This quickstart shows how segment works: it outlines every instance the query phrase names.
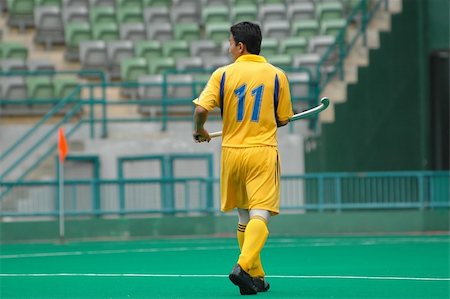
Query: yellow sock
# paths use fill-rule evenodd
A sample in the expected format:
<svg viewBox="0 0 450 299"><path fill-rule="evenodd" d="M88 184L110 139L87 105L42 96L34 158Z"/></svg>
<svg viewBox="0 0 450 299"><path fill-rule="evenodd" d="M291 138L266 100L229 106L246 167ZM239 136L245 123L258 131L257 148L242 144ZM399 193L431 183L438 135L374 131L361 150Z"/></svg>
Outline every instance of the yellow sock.
<svg viewBox="0 0 450 299"><path fill-rule="evenodd" d="M254 264L252 268L249 271L250 276L255 277L264 277L265 275L260 258L260 255L258 255L257 259ZM244 243L246 225L240 224L239 222L237 230L237 238L240 250L242 251L242 247Z"/></svg>
<svg viewBox="0 0 450 299"><path fill-rule="evenodd" d="M269 233L267 226L264 220L258 217L256 217L251 219L246 227L241 249L241 253L239 257L238 264L242 267L244 271L248 272L251 276L264 276L264 272L261 265L260 258L260 253L264 245ZM251 269L254 273L250 274ZM238 241L239 239L239 233L238 235Z"/></svg>

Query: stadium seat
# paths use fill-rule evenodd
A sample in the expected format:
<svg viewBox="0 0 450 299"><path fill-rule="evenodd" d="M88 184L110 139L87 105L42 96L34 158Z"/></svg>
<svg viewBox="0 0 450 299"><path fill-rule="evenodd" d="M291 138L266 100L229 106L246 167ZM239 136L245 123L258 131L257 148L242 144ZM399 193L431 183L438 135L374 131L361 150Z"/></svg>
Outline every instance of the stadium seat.
<svg viewBox="0 0 450 299"><path fill-rule="evenodd" d="M141 0L116 0L116 5L115 5L117 9L120 8L126 8L130 7L133 8L137 8L141 9L141 13L142 11L143 1Z"/></svg>
<svg viewBox="0 0 450 299"><path fill-rule="evenodd" d="M295 100L297 100L301 98L305 99L309 97L311 79L308 73L306 72L287 72L286 74L288 78L290 85L290 87L291 95L295 103Z"/></svg>
<svg viewBox="0 0 450 299"><path fill-rule="evenodd" d="M172 3L172 0L143 0L143 7L158 7L156 6L170 7Z"/></svg>
<svg viewBox="0 0 450 299"><path fill-rule="evenodd" d="M9 100L13 100L20 99L20 100L27 99L27 86L24 77L8 76L4 77L0 81L1 88L3 95L3 99Z"/></svg>
<svg viewBox="0 0 450 299"><path fill-rule="evenodd" d="M81 68L84 70L101 70L106 71L108 63L107 59L106 48L106 42L101 40L95 40L91 41L81 41L79 45L80 53L80 58Z"/></svg>
<svg viewBox="0 0 450 299"><path fill-rule="evenodd" d="M277 54L279 55L267 56L266 58L268 62L279 68L284 69L292 67L292 56L287 54Z"/></svg>
<svg viewBox="0 0 450 299"><path fill-rule="evenodd" d="M18 27L19 31L23 32L26 28L34 26L34 14L35 0L8 0L8 8L7 6L9 16L8 21L8 26L13 27Z"/></svg>
<svg viewBox="0 0 450 299"><path fill-rule="evenodd" d="M120 23L142 23L144 19L143 17L142 10L140 7L121 7L116 9L117 13L117 22Z"/></svg>
<svg viewBox="0 0 450 299"><path fill-rule="evenodd" d="M146 29L144 24L142 23L126 23L124 24L120 24L119 27L119 33L120 39L125 40L129 40L137 43L138 42L146 39Z"/></svg>
<svg viewBox="0 0 450 299"><path fill-rule="evenodd" d="M317 53L322 56L335 41L335 37L333 36L315 36L309 39L308 52L311 53Z"/></svg>
<svg viewBox="0 0 450 299"><path fill-rule="evenodd" d="M296 68L303 67L309 69L311 73L313 78L316 78L316 67L320 61L321 58L319 54L315 53L309 53L311 54L306 54L294 55L293 58L293 67Z"/></svg>
<svg viewBox="0 0 450 299"><path fill-rule="evenodd" d="M230 33L229 34L230 27L230 23L228 22L222 22L218 23L212 22L214 23L207 23L205 26L205 33L207 38L212 40L217 43L221 43L224 41L228 41Z"/></svg>
<svg viewBox="0 0 450 299"><path fill-rule="evenodd" d="M18 58L11 58L9 59L1 59L0 62L0 68L3 72L20 71L24 71L28 70L28 67L25 60ZM1 79L2 81L4 77L2 75Z"/></svg>
<svg viewBox="0 0 450 299"><path fill-rule="evenodd" d="M89 0L63 0L62 3L63 10L68 8L71 7L89 7Z"/></svg>
<svg viewBox="0 0 450 299"><path fill-rule="evenodd" d="M224 5L215 5L213 6L209 6L203 7L202 12L202 20L204 24L212 22L225 22L229 21L230 17L230 12L228 6Z"/></svg>
<svg viewBox="0 0 450 299"><path fill-rule="evenodd" d="M297 54L302 54L307 52L307 41L305 38L299 37L290 37L285 39L281 40L280 47L280 53L292 55Z"/></svg>
<svg viewBox="0 0 450 299"><path fill-rule="evenodd" d="M30 71L55 71L56 68L54 64L51 62L47 60L39 59L34 59L32 60L28 60L27 64L29 72Z"/></svg>
<svg viewBox="0 0 450 299"><path fill-rule="evenodd" d="M260 3L259 2L258 0L231 0L231 6L233 7L247 5L252 5L256 6Z"/></svg>
<svg viewBox="0 0 450 299"><path fill-rule="evenodd" d="M166 77L167 86L166 99L175 100L181 102L174 103L170 103L167 110L170 113L176 113L191 114L195 106L191 102L196 96L193 81L193 76L190 74L168 74Z"/></svg>
<svg viewBox="0 0 450 299"><path fill-rule="evenodd" d="M321 23L320 32L321 35L331 35L336 36L342 28L344 28L346 24L346 20L344 19L333 19L329 20L325 20Z"/></svg>
<svg viewBox="0 0 450 299"><path fill-rule="evenodd" d="M63 20L64 24L66 24L70 22L83 22L88 23L89 19L88 8L84 6L68 6L70 7L65 7L62 12Z"/></svg>
<svg viewBox="0 0 450 299"><path fill-rule="evenodd" d="M285 20L278 20L276 21L268 21L263 24L262 23L263 36L270 38L275 38L282 39L287 37L290 36L291 31L289 22Z"/></svg>
<svg viewBox="0 0 450 299"><path fill-rule="evenodd" d="M116 1L114 0L88 0L90 8L99 7L115 7Z"/></svg>
<svg viewBox="0 0 450 299"><path fill-rule="evenodd" d="M163 76L158 74L159 75L142 75L138 77L139 86L137 96L139 99L148 100L154 100L160 102L163 97L163 80L164 80ZM138 112L145 115L151 115L153 116L157 114L157 112L161 110L160 105L139 104L138 108Z"/></svg>
<svg viewBox="0 0 450 299"><path fill-rule="evenodd" d="M136 42L135 47L135 56L144 58L148 61L152 61L154 59L158 59L162 57L163 55L161 42L154 40L147 41L145 40L142 41Z"/></svg>
<svg viewBox="0 0 450 299"><path fill-rule="evenodd" d="M192 41L190 45L190 52L191 56L198 56L203 58L208 57L212 57L216 56L219 52L218 48L217 43L211 40L200 40L196 41Z"/></svg>
<svg viewBox="0 0 450 299"><path fill-rule="evenodd" d="M61 12L59 7L53 6L39 6L35 8L34 13L36 32L33 40L37 43L44 43L47 49L51 49L54 44L59 44L64 42L64 29Z"/></svg>
<svg viewBox="0 0 450 299"><path fill-rule="evenodd" d="M279 43L278 39L274 38L265 38L262 40L261 47L261 55L265 56L272 55L277 55L278 53L279 47Z"/></svg>
<svg viewBox="0 0 450 299"><path fill-rule="evenodd" d="M134 49L133 42L128 40L118 40L116 41L108 41L106 47L107 53L108 67L108 71L110 78L115 79L119 79L121 75L120 71L122 66L120 64L122 60L133 57L134 53Z"/></svg>
<svg viewBox="0 0 450 299"><path fill-rule="evenodd" d="M27 90L27 98L35 101L44 100L50 100L54 99L54 87L50 76L28 76L26 78ZM37 108L42 108L45 106L38 105ZM53 105L45 105L46 108Z"/></svg>
<svg viewBox="0 0 450 299"><path fill-rule="evenodd" d="M172 58L186 57L190 56L190 54L189 45L187 41L183 40L172 40L166 42L162 45L163 49L163 55L166 57L174 57Z"/></svg>
<svg viewBox="0 0 450 299"><path fill-rule="evenodd" d="M194 22L200 23L201 17L199 10L196 7L192 6L174 6L176 7L172 7L170 12L171 14L171 21L173 24L182 23L196 23Z"/></svg>
<svg viewBox="0 0 450 299"><path fill-rule="evenodd" d="M147 39L152 40L157 40L161 42L165 42L173 39L173 29L171 23L156 23L152 24L147 24L146 33L147 31Z"/></svg>
<svg viewBox="0 0 450 299"><path fill-rule="evenodd" d="M156 7L145 7L144 10L144 21L146 24L157 23L170 23L171 18L170 17L169 9L167 7L163 6L159 7L160 6Z"/></svg>
<svg viewBox="0 0 450 299"><path fill-rule="evenodd" d="M293 3L288 5L287 12L287 18L292 22L294 22L302 20L311 20L315 19L315 8L313 4L314 3L306 2L304 3Z"/></svg>
<svg viewBox="0 0 450 299"><path fill-rule="evenodd" d="M312 37L317 35L319 32L319 25L318 21L314 20L303 20L301 21L297 21L292 24L291 32L291 36L298 37L302 37L307 39L308 40Z"/></svg>
<svg viewBox="0 0 450 299"><path fill-rule="evenodd" d="M24 60L28 60L28 48L24 45L20 43L12 42L1 42L0 45L1 58L3 59L8 58L16 58Z"/></svg>
<svg viewBox="0 0 450 299"><path fill-rule="evenodd" d="M116 22L116 13L114 7L102 6L98 6L100 7L90 7L89 10L89 17L90 23L93 27L99 25L97 24L106 23L112 23Z"/></svg>
<svg viewBox="0 0 450 299"><path fill-rule="evenodd" d="M343 17L343 7L341 3L337 1L335 2L329 2L321 3L317 4L316 9L316 18L321 22L325 20L336 19L342 19Z"/></svg>
<svg viewBox="0 0 450 299"><path fill-rule="evenodd" d="M203 68L203 59L200 57L181 57L176 59L176 64L175 66L177 71L197 70L199 70Z"/></svg>
<svg viewBox="0 0 450 299"><path fill-rule="evenodd" d="M104 22L94 25L92 31L92 36L94 40L108 41L112 41L120 39L119 38L119 29L117 23L113 22L109 23Z"/></svg>
<svg viewBox="0 0 450 299"><path fill-rule="evenodd" d="M231 10L230 14L230 18L233 23L235 23L243 21L257 21L258 19L258 11L257 6L253 5L242 5L240 6L232 7Z"/></svg>
<svg viewBox="0 0 450 299"><path fill-rule="evenodd" d="M53 79L54 91L54 97L60 100L64 99L70 95L73 99L79 99L81 94L81 90L77 92L73 91L76 86L80 84L77 79L78 78L64 77L56 77Z"/></svg>
<svg viewBox="0 0 450 299"><path fill-rule="evenodd" d="M121 61L121 77L122 81L129 82L136 82L139 76L146 74L147 74L148 65L146 59L141 57L131 57L133 58L128 58Z"/></svg>
<svg viewBox="0 0 450 299"><path fill-rule="evenodd" d="M91 40L92 38L91 28L89 23L79 22L70 22L65 24L64 28L65 32L65 39L66 49L65 58L70 61L77 60L79 59L79 42L86 40Z"/></svg>
<svg viewBox="0 0 450 299"><path fill-rule="evenodd" d="M228 56L218 56L214 57L211 57L204 59L203 63L203 67L208 70L214 70L220 67L227 65L231 63L231 58Z"/></svg>
<svg viewBox="0 0 450 299"><path fill-rule="evenodd" d="M149 61L148 64L148 73L153 74L158 74L163 72L167 70L171 70L175 69L175 59L172 57L162 57L162 58L155 60Z"/></svg>
<svg viewBox="0 0 450 299"><path fill-rule="evenodd" d="M35 3L36 6L50 6L61 7L62 5L62 0L36 0Z"/></svg>
<svg viewBox="0 0 450 299"><path fill-rule="evenodd" d="M203 3L204 6L221 5L225 5L229 7L230 7L230 0L204 0Z"/></svg>
<svg viewBox="0 0 450 299"><path fill-rule="evenodd" d="M263 24L272 21L286 20L286 9L285 5L280 3L281 4L263 4L259 6L258 16L258 20Z"/></svg>
<svg viewBox="0 0 450 299"><path fill-rule="evenodd" d="M207 83L211 75L212 74L206 73L194 73L192 74L193 78L193 82L194 86L195 94L196 97L200 95Z"/></svg>
<svg viewBox="0 0 450 299"><path fill-rule="evenodd" d="M190 42L194 42L200 39L200 25L197 23L178 23L180 24L175 24L174 31L175 40L184 40Z"/></svg>

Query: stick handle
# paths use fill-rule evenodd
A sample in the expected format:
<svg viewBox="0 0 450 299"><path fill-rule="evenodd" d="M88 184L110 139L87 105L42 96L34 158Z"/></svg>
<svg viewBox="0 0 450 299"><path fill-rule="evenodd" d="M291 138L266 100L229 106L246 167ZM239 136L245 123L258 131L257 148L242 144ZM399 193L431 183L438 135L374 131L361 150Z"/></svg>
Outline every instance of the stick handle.
<svg viewBox="0 0 450 299"><path fill-rule="evenodd" d="M222 131L219 131L215 132L209 133L209 136L212 138L216 138L222 136Z"/></svg>

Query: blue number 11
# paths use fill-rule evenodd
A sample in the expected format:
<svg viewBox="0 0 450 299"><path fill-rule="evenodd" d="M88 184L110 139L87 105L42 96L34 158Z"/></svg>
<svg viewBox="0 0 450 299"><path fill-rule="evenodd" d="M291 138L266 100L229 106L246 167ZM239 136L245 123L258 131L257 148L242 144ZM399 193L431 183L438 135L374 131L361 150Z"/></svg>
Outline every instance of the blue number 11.
<svg viewBox="0 0 450 299"><path fill-rule="evenodd" d="M261 85L252 90L252 95L254 98L254 102L252 114L251 121L257 122L259 119L262 95L263 95L264 85ZM245 95L247 86L244 84L235 90L234 93L238 98L238 102L237 121L239 122L243 120Z"/></svg>

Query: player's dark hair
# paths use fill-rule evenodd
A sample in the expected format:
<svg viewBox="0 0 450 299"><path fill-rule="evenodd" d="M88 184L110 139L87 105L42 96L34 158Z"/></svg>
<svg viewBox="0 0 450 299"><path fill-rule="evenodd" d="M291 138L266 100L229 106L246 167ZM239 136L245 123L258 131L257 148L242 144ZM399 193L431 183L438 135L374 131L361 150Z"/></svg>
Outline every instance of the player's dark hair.
<svg viewBox="0 0 450 299"><path fill-rule="evenodd" d="M240 41L246 46L248 53L259 55L261 49L261 45L262 37L260 26L256 24L249 22L241 22L231 26L230 31L237 45Z"/></svg>

